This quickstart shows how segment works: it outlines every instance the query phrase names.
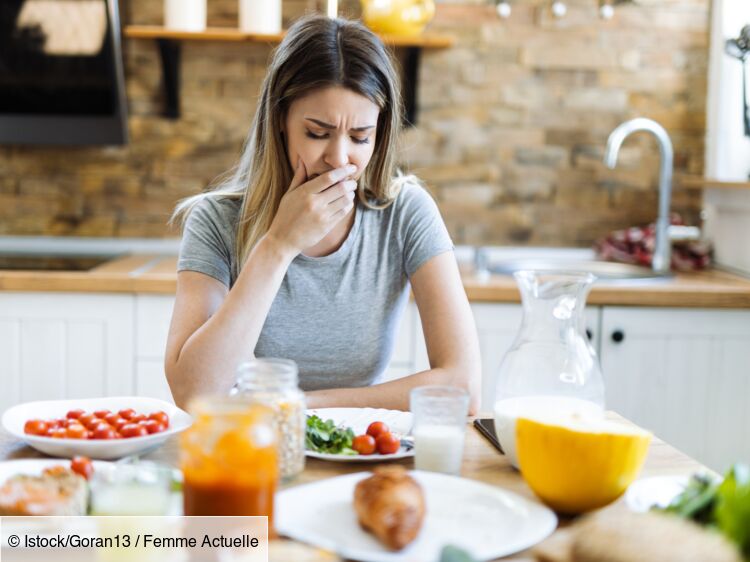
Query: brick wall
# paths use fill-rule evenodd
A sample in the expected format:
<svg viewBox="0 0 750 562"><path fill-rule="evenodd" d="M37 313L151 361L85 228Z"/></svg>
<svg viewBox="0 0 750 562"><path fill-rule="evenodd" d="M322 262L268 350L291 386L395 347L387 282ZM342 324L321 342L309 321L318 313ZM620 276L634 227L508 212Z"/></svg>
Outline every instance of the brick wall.
<svg viewBox="0 0 750 562"><path fill-rule="evenodd" d="M424 178L434 194L456 243L586 245L610 229L650 221L656 214L658 152L652 139L643 134L629 139L621 152L619 169L609 172L601 162L607 135L620 121L637 116L653 117L667 128L674 142L676 171L702 174L708 44L709 0L648 0L617 5L613 21L599 20L595 0L568 0L568 16L557 21L541 0L514 0L512 18L500 20L489 3L468 0L440 3L430 30L456 36L456 47L423 53L419 89L419 125L403 134L402 165ZM149 40L123 40L132 143L123 148L57 148L0 146L0 235L172 236L165 223L176 200L200 190L235 161L248 127L271 48L260 44L184 42L182 62L182 118L172 121L161 117L160 65L155 44ZM162 2L155 0L120 0L125 23L158 24L162 22ZM209 26L236 26L236 0L209 0ZM675 189L672 205L692 222L699 221L700 192ZM284 0L285 23L309 10L323 9L323 0ZM341 1L342 13L357 16L357 1Z"/></svg>

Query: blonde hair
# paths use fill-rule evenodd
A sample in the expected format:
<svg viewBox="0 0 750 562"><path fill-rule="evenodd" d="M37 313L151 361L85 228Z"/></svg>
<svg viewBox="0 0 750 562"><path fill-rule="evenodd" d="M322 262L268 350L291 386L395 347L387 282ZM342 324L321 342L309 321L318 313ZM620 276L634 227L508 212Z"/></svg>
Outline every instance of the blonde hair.
<svg viewBox="0 0 750 562"><path fill-rule="evenodd" d="M403 112L399 82L394 60L377 36L359 22L311 14L298 20L289 28L285 37L274 53L262 85L259 103L239 161L234 168L217 181L211 190L180 200L170 222L180 221L183 226L191 210L206 197L238 199L242 200L236 235L234 263L238 272L256 243L269 229L283 196L291 182L294 172L288 160L281 126L293 101L320 88L338 86L346 88L369 99L380 109L372 158L360 179L357 193L358 199L365 207L380 209L391 204L404 184L413 177L403 175L395 169L395 157Z"/></svg>

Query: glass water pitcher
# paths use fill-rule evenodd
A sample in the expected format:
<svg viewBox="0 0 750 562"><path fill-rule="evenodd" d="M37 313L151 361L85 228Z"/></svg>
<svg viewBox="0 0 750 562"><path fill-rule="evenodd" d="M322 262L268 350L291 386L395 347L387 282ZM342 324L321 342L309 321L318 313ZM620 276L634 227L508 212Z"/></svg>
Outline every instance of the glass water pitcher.
<svg viewBox="0 0 750 562"><path fill-rule="evenodd" d="M604 417L604 385L597 355L586 334L584 312L586 298L596 277L589 273L542 271L517 271L514 276L521 292L523 315L521 326L514 342L503 358L496 378L494 412L495 428L499 442L512 464L518 469L515 444L515 420L521 416L550 415L592 417Z"/></svg>

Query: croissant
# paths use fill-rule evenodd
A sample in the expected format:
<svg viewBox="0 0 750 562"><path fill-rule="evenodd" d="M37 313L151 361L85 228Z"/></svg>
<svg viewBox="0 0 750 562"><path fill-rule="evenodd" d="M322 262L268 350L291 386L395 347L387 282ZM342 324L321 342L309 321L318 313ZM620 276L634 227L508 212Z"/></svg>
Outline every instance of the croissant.
<svg viewBox="0 0 750 562"><path fill-rule="evenodd" d="M422 487L400 466L376 467L374 475L359 482L354 489L354 506L361 526L375 535L383 544L394 550L401 550L416 538L423 523L425 512L425 503Z"/></svg>

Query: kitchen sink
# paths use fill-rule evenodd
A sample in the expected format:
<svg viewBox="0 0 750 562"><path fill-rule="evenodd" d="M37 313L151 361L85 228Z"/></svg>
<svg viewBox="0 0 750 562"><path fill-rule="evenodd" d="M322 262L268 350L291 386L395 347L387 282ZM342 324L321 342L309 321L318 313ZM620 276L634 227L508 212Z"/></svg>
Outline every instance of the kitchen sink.
<svg viewBox="0 0 750 562"><path fill-rule="evenodd" d="M601 282L634 281L642 281L651 282L672 279L672 274L661 274L645 267L627 264L597 260L593 251L585 249L551 248L476 248L474 257L475 271L503 275L512 275L515 271L527 269L572 272L588 272L594 274Z"/></svg>
<svg viewBox="0 0 750 562"><path fill-rule="evenodd" d="M547 260L535 258L519 259L501 262L488 267L490 273L511 275L516 271L523 269L590 272L600 279L614 280L621 279L660 279L668 276L658 273L648 268L627 264L599 261L565 261Z"/></svg>

